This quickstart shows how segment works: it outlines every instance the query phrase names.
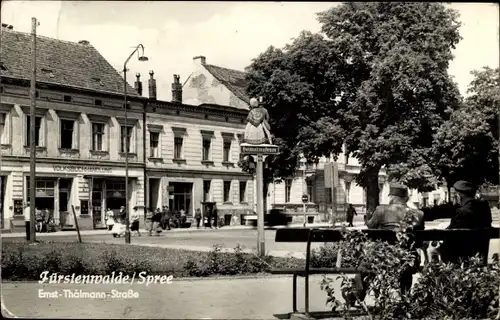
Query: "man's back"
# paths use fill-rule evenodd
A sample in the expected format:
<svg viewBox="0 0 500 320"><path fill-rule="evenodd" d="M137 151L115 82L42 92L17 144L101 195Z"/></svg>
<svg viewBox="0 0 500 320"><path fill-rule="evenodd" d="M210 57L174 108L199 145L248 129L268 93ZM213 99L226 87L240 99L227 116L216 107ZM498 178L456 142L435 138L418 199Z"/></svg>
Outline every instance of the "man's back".
<svg viewBox="0 0 500 320"><path fill-rule="evenodd" d="M423 228L423 212L419 210L409 208L406 204L398 203L393 203L388 205L379 205L371 217L366 223L367 227L371 229L382 229L391 230L400 229L402 226L404 221L410 218L412 223L415 227L420 229Z"/></svg>
<svg viewBox="0 0 500 320"><path fill-rule="evenodd" d="M458 229L462 228L473 229L478 229L491 227L492 219L491 210L487 202L485 201L469 198L463 201L460 206L456 211L456 215L452 219L448 228L449 229Z"/></svg>

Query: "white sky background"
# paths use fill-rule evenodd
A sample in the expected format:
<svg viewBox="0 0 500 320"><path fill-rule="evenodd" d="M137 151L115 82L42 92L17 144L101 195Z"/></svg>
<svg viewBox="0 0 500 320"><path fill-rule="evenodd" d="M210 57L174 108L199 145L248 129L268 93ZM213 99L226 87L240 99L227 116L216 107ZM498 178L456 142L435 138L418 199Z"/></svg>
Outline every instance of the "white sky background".
<svg viewBox="0 0 500 320"><path fill-rule="evenodd" d="M313 2L302 3L292 2L240 2L112 1L2 1L1 22L13 25L15 30L29 33L31 29L31 18L36 17L40 24L36 32L40 35L71 41L88 40L118 70L123 69L123 62L140 42L146 47L145 55L149 57L149 62L139 62L135 59L130 60L128 78L131 83L135 80L134 73L141 72L145 96L147 91L148 70L154 69L158 87L158 99L170 100L173 74L180 74L182 84L193 70L192 56L206 55L207 63L242 70L251 63L252 59L271 45L281 47L298 35L301 30L316 32L320 29L315 13L326 10L337 3ZM459 85L461 93L465 96L467 87L472 78L469 71L487 66L494 68L499 67L499 5L484 3L455 3L450 6L459 11L462 24L460 31L463 38L454 53L455 57L449 70Z"/></svg>

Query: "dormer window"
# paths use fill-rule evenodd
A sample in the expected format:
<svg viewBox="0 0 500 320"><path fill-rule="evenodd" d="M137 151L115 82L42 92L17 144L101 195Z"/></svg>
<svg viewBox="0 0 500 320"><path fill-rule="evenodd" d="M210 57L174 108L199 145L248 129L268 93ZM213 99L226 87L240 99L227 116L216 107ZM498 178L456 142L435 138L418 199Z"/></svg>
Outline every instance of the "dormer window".
<svg viewBox="0 0 500 320"><path fill-rule="evenodd" d="M42 74L46 74L47 75L51 78L54 78L54 75L52 70L47 68L42 68L41 70Z"/></svg>
<svg viewBox="0 0 500 320"><path fill-rule="evenodd" d="M100 86L104 86L104 84L100 78L98 77L92 77L92 80L98 83L99 83Z"/></svg>

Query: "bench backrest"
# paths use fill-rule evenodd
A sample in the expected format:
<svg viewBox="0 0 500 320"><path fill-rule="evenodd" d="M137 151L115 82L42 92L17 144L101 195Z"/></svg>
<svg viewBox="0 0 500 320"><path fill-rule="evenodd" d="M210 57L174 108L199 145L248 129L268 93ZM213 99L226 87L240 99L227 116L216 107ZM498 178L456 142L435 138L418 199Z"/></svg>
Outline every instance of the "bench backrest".
<svg viewBox="0 0 500 320"><path fill-rule="evenodd" d="M463 229L441 230L420 230L414 232L416 241L428 241L441 240L439 241L449 240L454 241L454 240L473 239L477 240L496 239L500 239L500 228L489 228L487 229ZM289 228L278 229L276 233L275 242L300 242L304 243L311 242L338 242L344 240L341 229ZM369 229L365 229L360 231L367 235L369 239L393 242L396 240L396 232L391 230Z"/></svg>

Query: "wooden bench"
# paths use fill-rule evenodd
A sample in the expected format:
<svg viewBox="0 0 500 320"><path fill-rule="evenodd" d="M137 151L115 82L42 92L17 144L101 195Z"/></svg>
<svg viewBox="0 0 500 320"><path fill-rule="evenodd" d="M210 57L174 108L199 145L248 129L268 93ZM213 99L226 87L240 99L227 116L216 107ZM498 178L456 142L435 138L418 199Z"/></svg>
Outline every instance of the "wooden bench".
<svg viewBox="0 0 500 320"><path fill-rule="evenodd" d="M305 277L305 314L309 314L309 276L316 274L358 274L367 270L360 268L345 268L341 267L341 255L339 251L337 254L337 262L335 268L311 268L310 264L311 254L311 243L316 243L339 242L344 239L341 230L337 229L317 228L285 228L276 230L275 242L285 242L306 243L306 263L305 268L291 268L273 269L269 272L273 274L285 275L293 275L293 312L296 313L297 309L296 293L297 289L297 277ZM481 249L481 253L487 256L489 248L489 239L500 239L500 228L490 228L488 229L475 230L467 229L441 230L423 230L414 232L415 240L418 242L440 240L438 241L449 240L478 239L487 239L487 246ZM375 241L379 240L394 244L397 238L396 232L391 230L369 229L360 230L371 240Z"/></svg>

